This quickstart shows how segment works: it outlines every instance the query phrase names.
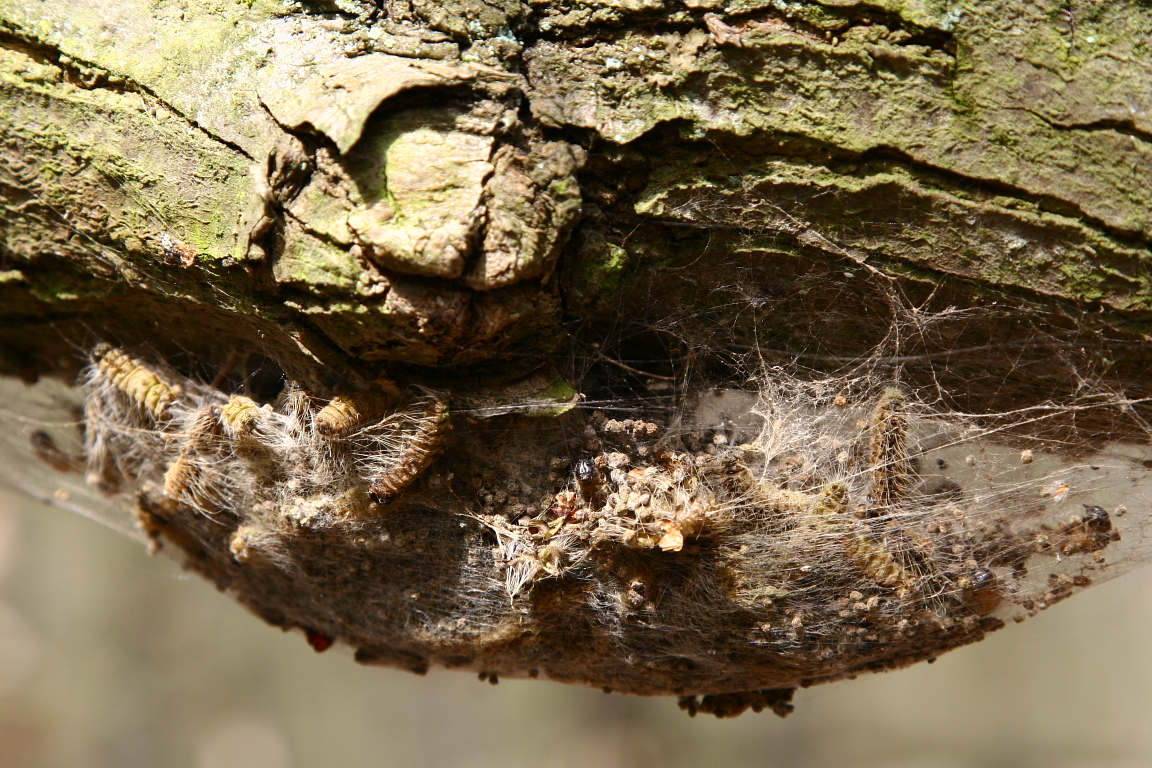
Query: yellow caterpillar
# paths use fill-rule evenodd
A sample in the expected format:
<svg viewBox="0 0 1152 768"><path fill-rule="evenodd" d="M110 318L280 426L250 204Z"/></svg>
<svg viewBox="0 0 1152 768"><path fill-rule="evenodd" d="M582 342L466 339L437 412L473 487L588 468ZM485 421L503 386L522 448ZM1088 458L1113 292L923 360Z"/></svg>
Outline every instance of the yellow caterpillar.
<svg viewBox="0 0 1152 768"><path fill-rule="evenodd" d="M157 420L166 418L167 410L181 393L180 389L165 382L154 372L119 349L105 343L96 345L93 351L97 369L118 389L147 411Z"/></svg>
<svg viewBox="0 0 1152 768"><path fill-rule="evenodd" d="M340 395L334 398L318 412L313 422L320 433L329 435L343 432L367 420L385 413L400 399L400 392L394 383L383 379L376 382L383 387L384 391L372 391Z"/></svg>
<svg viewBox="0 0 1152 768"><path fill-rule="evenodd" d="M220 422L229 435L233 437L251 434L255 428L261 414L260 407L250 398L239 395L233 395L221 409L220 416Z"/></svg>

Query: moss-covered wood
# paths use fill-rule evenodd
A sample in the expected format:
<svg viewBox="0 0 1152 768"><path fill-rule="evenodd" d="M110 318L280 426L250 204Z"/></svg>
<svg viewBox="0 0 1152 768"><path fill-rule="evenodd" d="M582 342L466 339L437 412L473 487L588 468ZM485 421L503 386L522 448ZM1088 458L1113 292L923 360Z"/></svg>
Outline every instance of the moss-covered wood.
<svg viewBox="0 0 1152 768"><path fill-rule="evenodd" d="M640 221L742 231L800 244L814 254L919 270L1132 312L1148 310L1149 187L1152 16L1141 2L1113 3L583 3L475 5L254 2L100 2L6 0L0 7L3 36L4 291L23 319L89 313L102 298L143 293L164 308L194 302L264 319L272 327L304 325L348 362L385 360L439 366L518 357L555 333L565 300L563 286L548 278L579 220ZM616 146L644 148L657 148L627 174L608 157ZM629 174L629 187L604 193ZM190 256L173 258L171 241Z"/></svg>

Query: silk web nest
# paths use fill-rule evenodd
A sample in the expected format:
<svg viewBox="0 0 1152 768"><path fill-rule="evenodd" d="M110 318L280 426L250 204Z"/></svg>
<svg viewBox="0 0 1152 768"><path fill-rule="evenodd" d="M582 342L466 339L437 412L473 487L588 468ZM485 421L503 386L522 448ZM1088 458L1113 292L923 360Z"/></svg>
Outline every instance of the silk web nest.
<svg viewBox="0 0 1152 768"><path fill-rule="evenodd" d="M1143 558L1142 507L1128 514L1140 492L1142 448L1122 443L1077 449L1021 425L1044 422L1053 405L984 418L930 406L905 384L872 376L796 376L783 367L763 366L752 388L707 390L658 415L612 402L586 402L550 418L488 412L467 397L380 380L364 390L319 395L290 380L267 402L109 344L96 344L83 377L83 455L59 446L68 439L39 429L28 438L37 457L57 470L82 472L88 486L129 509L153 546L171 545L180 557L275 625L300 629L318 651L338 642L354 648L358 660L423 671L433 664L472 669L488 680L528 674L641 694L678 694L684 710L730 716L749 708L788 713L795 688L927 660L1045 608Z"/></svg>

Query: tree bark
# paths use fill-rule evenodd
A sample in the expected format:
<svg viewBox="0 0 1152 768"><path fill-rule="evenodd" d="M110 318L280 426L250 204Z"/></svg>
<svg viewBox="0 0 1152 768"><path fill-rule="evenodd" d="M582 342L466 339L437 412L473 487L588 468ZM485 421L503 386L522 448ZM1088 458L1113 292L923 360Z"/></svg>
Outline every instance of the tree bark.
<svg viewBox="0 0 1152 768"><path fill-rule="evenodd" d="M288 0L0 0L0 374L75 382L97 342L109 342L170 380L253 393L270 370L320 401L393 383L412 402L450 391L453 428L433 469L421 474L399 504L370 518L279 530L280 556L238 561L235 534L251 522L248 510L223 510L215 519L165 497L155 476L133 502L141 526L270 622L355 646L358 660L424 669L432 662L495 674L535 674L640 693L719 694L756 689L761 693L708 704L719 714L746 706L788 708L783 690L934 656L998 626L986 615L957 631L924 634L895 653L822 661L756 657L727 607L703 630L680 616L606 636L577 601L591 581L610 579L635 606L656 605L641 584L675 579L658 555L597 554L598 578L553 565L536 549L538 582L495 599L471 594L505 590L507 528L554 509L562 489L585 494L580 461L609 442L596 408L668 431L708 387L760 388L775 365L821 377L863 361L947 409L990 414L1076 397L1085 380L1137 400L1147 387L1145 339L1152 305L1152 9L1145 0L1037 2L618 0L540 2ZM1112 416L1085 414L1061 428L1085 445L1119 435ZM699 659L697 629L728 654L727 661Z"/></svg>

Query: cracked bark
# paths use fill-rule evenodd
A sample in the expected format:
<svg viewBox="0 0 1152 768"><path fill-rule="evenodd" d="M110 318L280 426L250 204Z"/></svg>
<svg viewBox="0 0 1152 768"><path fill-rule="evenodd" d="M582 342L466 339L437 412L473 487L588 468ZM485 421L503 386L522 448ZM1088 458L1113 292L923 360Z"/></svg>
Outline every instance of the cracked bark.
<svg viewBox="0 0 1152 768"><path fill-rule="evenodd" d="M1152 13L1144 2L853 2L491 2L303 2L0 0L0 227L0 373L24 378L76 376L77 349L100 338L169 358L190 354L212 371L237 350L259 351L320 394L388 378L454 391L503 415L544 398L563 403L571 389L616 398L644 389L642 376L608 386L605 366L701 386L731 377L717 351L754 347L819 364L866 354L887 332L893 292L914 308L1013 307L993 320L911 343L911 356L978 350L941 385L968 409L1018 406L1072 387L1037 370L1012 380L1019 351L1040 330L1067 343L1129 350L1109 363L1109 375L1134 392L1141 388L1152 293L1148 264L1152 239ZM457 650L384 649L333 629L370 659L420 668L432 661L484 665ZM512 415L498 427L512 437L492 449L510 461L544 429ZM303 621L255 598L247 601L267 619L290 627ZM201 564L200 571L242 593L227 566ZM1014 386L983 387L972 379L998 369ZM462 447L453 467L479 460Z"/></svg>

